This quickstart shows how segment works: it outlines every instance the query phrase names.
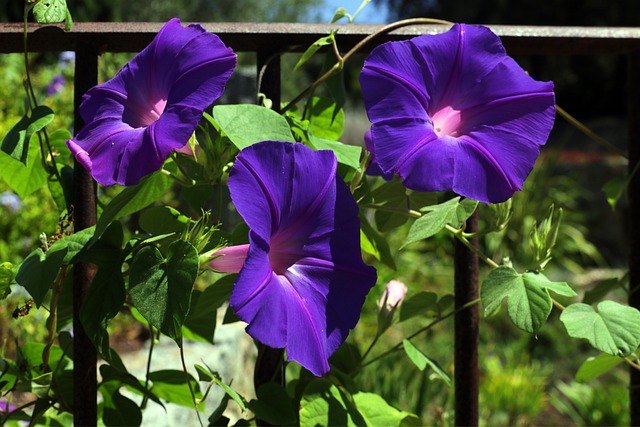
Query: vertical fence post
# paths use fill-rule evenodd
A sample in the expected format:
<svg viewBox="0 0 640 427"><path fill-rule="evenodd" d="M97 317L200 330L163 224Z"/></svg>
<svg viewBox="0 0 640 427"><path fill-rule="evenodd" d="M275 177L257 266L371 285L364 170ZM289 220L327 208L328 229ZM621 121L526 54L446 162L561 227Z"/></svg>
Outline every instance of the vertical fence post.
<svg viewBox="0 0 640 427"><path fill-rule="evenodd" d="M628 187L629 213L629 234L630 242L629 265L629 287L630 291L628 301L630 306L640 309L640 174L636 173ZM628 169L630 174L640 161L640 51L633 51L628 54L628 150L629 162ZM640 371L630 366L630 382L629 386L630 408L630 425L640 425Z"/></svg>
<svg viewBox="0 0 640 427"><path fill-rule="evenodd" d="M478 404L479 386L478 351L479 335L479 309L477 304L461 309L467 304L479 298L479 286L478 277L479 263L477 255L456 239L455 243L454 274L454 301L456 313L454 320L454 372L455 426L478 426L479 420ZM478 227L478 210L466 221L466 232L476 232ZM477 248L479 240L475 237L470 239L471 244Z"/></svg>
<svg viewBox="0 0 640 427"><path fill-rule="evenodd" d="M73 324L74 338L73 342L74 352L74 426L95 426L97 422L97 379L96 375L97 353L95 347L87 335L80 321L80 310L95 272L95 266L87 263L79 263L74 265L73 274ZM97 217L96 208L96 192L95 183L89 173L76 161L74 168L73 191L73 215L75 232L95 225ZM79 106L83 95L86 91L97 83L98 54L95 48L89 45L79 44L76 49L74 84L74 130L76 134L84 124L79 114Z"/></svg>
<svg viewBox="0 0 640 427"><path fill-rule="evenodd" d="M269 46L265 46L256 51L257 65L258 85L257 90L271 100L273 104L272 109L280 113L281 93L281 86L280 75L281 71L280 62L280 56L277 50ZM260 343L258 346L258 354L254 374L254 385L256 392L261 385L272 381L284 386L285 382L285 373L283 367L284 350L269 347ZM271 425L263 420L257 420L257 424L262 426Z"/></svg>

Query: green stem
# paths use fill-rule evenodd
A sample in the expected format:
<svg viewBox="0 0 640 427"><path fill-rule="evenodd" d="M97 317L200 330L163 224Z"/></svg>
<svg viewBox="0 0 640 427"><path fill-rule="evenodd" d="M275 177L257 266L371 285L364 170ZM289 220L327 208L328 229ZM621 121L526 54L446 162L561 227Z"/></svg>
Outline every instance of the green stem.
<svg viewBox="0 0 640 427"><path fill-rule="evenodd" d="M204 427L199 411L198 407L199 403L196 398L195 392L191 383L184 357L184 353L182 339L180 339L179 347L180 353L180 358L187 383L194 405L196 412L197 417L201 427Z"/></svg>
<svg viewBox="0 0 640 427"><path fill-rule="evenodd" d="M402 214L409 217L414 218L418 218L423 217L421 213L417 211L409 209L393 207L389 207L387 206L364 203L359 206L363 208L378 210Z"/></svg>
<svg viewBox="0 0 640 427"><path fill-rule="evenodd" d="M420 334L428 330L439 323L448 318L454 316L458 312L466 309L480 302L480 299L476 299L467 303L467 304L436 319L427 325L408 336L404 340L410 340L414 338ZM377 361L398 350L403 346L402 341L388 350L375 357L369 361L360 365L360 369L361 369Z"/></svg>
<svg viewBox="0 0 640 427"><path fill-rule="evenodd" d="M606 140L595 133L581 122L559 106L557 104L555 107L559 115L565 119L565 120L592 140L614 154L618 155L624 158L627 158L627 155L622 151Z"/></svg>
<svg viewBox="0 0 640 427"><path fill-rule="evenodd" d="M363 0L358 9L354 13L349 21L349 23L353 23L358 15L359 15L366 5L372 1L370 0Z"/></svg>
<svg viewBox="0 0 640 427"><path fill-rule="evenodd" d="M378 341L381 335L378 331L376 334L376 335L365 352L363 354L361 358L361 360L364 360L373 348Z"/></svg>
<svg viewBox="0 0 640 427"><path fill-rule="evenodd" d="M445 227L447 230L470 250L473 252L481 259L490 266L496 269L499 265L491 259L485 255L477 248L471 244L461 229L457 229L448 224Z"/></svg>
<svg viewBox="0 0 640 427"><path fill-rule="evenodd" d="M151 336L149 352L147 360L145 378L145 382L144 386L145 390L148 390L150 370L151 368L152 355L154 350L156 337L159 337L159 330L156 336L153 326L149 322L149 327ZM148 396L145 394L140 404L140 409L142 410L145 408L148 401Z"/></svg>
<svg viewBox="0 0 640 427"><path fill-rule="evenodd" d="M282 109L280 113L285 113L319 86L333 76L341 71L345 62L367 44L377 37L392 31L406 26L428 24L454 25L450 21L428 18L414 18L399 21L385 26L378 31L367 36L358 43L349 51L329 70L305 89Z"/></svg>

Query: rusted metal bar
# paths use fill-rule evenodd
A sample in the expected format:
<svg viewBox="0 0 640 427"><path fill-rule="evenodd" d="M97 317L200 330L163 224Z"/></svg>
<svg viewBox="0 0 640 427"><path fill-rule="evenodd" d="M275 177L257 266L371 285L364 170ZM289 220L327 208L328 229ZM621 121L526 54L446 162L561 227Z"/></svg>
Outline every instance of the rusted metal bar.
<svg viewBox="0 0 640 427"><path fill-rule="evenodd" d="M455 240L454 270L454 304L456 312L454 319L454 364L455 426L478 426L479 420L479 374L478 355L479 333L479 309L477 303L465 308L465 306L479 298L479 283L478 279L479 265L478 256L459 241ZM472 233L478 230L478 212L476 211L466 222L466 231ZM471 245L478 247L478 237L470 238Z"/></svg>
<svg viewBox="0 0 640 427"><path fill-rule="evenodd" d="M81 426L97 426L97 352L94 345L87 335L80 320L80 310L95 273L95 266L88 263L79 263L74 265L73 288L74 371L74 425ZM73 195L73 205L74 231L79 231L90 227L96 224L97 215L96 206L96 192L95 183L89 173L76 161L74 166ZM83 94L98 82L98 57L97 50L91 44L79 44L76 49L74 88L74 106L75 110L74 125L76 134L84 124L78 110Z"/></svg>
<svg viewBox="0 0 640 427"><path fill-rule="evenodd" d="M640 28L516 26L495 25L489 27L500 36L510 54L526 54L563 55L609 53L621 53L640 48ZM203 23L206 29L219 35L223 41L237 51L256 52L264 48L287 49L292 52L301 52L320 37L337 29L336 38L342 49L348 49L368 35L381 29L384 25L287 23ZM89 23L77 22L71 32L64 32L61 26L46 26L35 24L29 25L30 41L29 49L33 51L54 51L73 50L77 43L82 42L99 46L101 51L118 52L136 52L144 49L164 23ZM22 23L0 23L0 53L22 52ZM439 25L415 25L396 30L387 35L380 36L375 43L403 39L422 34L431 34L446 31L447 27Z"/></svg>
<svg viewBox="0 0 640 427"><path fill-rule="evenodd" d="M629 281L630 291L628 301L630 306L640 309L640 174L636 173L628 186L629 214L629 238L630 242L629 265ZM640 49L628 54L628 118L629 122L628 137L629 174L631 173L640 161ZM640 425L640 371L630 366L630 383L629 387L630 407L630 425Z"/></svg>

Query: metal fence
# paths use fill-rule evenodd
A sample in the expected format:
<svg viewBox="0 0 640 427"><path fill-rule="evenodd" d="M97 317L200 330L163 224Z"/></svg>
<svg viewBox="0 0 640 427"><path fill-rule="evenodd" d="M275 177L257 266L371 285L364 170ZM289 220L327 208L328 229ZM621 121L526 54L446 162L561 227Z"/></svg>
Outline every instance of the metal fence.
<svg viewBox="0 0 640 427"><path fill-rule="evenodd" d="M640 161L640 28L499 26L491 26L492 30L500 36L509 54L542 55L581 55L618 54L627 56L628 141L629 171ZM236 52L255 52L257 60L257 74L261 74L259 90L273 100L273 105L280 105L280 55L289 52L301 52L318 39L337 29L336 40L341 49L349 49L369 35L381 29L382 25L366 25L254 23L204 23L204 27L217 35ZM76 51L76 62L74 88L75 107L79 105L83 93L97 83L98 56L105 52L136 52L142 50L162 27L163 23L75 23L72 32L64 32L61 27L30 24L28 30L28 50L32 52L59 51ZM456 348L456 424L477 425L477 398L478 388L477 365L477 306L456 319L465 349ZM92 344L81 331L80 323L74 320L75 374L75 424L80 425L96 425L95 404L96 389L95 378L96 355ZM640 282L640 175L636 175L628 187L630 252L629 267L630 292L629 305L640 309L640 292L634 292ZM95 184L84 169L76 167L74 181L74 217L76 230L94 225L96 220ZM467 292L461 303L477 298L477 261L456 249L456 280ZM0 53L22 52L24 47L23 25L19 23L0 23ZM446 27L434 25L416 25L401 28L380 36L363 50L367 50L382 42L404 39L417 35L444 32ZM74 268L74 308L77 312L90 283L93 269L89 264ZM640 371L630 369L631 425L640 425ZM82 123L76 107L75 130L81 129Z"/></svg>

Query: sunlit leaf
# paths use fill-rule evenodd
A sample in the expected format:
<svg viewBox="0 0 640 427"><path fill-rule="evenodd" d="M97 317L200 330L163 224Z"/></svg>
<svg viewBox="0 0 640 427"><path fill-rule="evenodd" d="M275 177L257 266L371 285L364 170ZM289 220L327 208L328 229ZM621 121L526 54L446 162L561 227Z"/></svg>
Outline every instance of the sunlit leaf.
<svg viewBox="0 0 640 427"><path fill-rule="evenodd" d="M451 379L437 363L426 355L419 349L412 344L411 341L405 339L403 342L403 347L407 355L416 366L422 371L428 366L448 385L451 385Z"/></svg>
<svg viewBox="0 0 640 427"><path fill-rule="evenodd" d="M7 154L16 160L22 162L24 166L28 166L28 162L30 142L31 138L34 134L42 129L54 119L54 113L50 108L45 106L38 106L33 109L30 116L25 115L20 120L7 134L3 140L1 148L3 152Z"/></svg>
<svg viewBox="0 0 640 427"><path fill-rule="evenodd" d="M256 105L245 104L241 105L218 105L213 108L213 116L216 121L224 133L235 146L240 150L249 146L255 143L267 140L272 140L290 142L295 142L286 119L274 111L270 109Z"/></svg>
<svg viewBox="0 0 640 427"><path fill-rule="evenodd" d="M303 54L295 66L293 71L295 72L297 70L313 56L320 48L324 46L331 45L335 37L333 32L328 36L322 37L312 44Z"/></svg>
<svg viewBox="0 0 640 427"><path fill-rule="evenodd" d="M587 382L600 376L608 372L623 362L623 358L606 354L601 354L598 356L589 358L580 366L576 375L576 381L581 382Z"/></svg>
<svg viewBox="0 0 640 427"><path fill-rule="evenodd" d="M536 334L539 329L549 316L552 306L549 289L557 294L569 297L577 295L566 282L552 282L541 273L528 272L523 274L517 273L513 268L506 266L501 266L493 270L482 283L481 292L481 297L485 310L485 315L492 313L500 304L504 298L508 298L508 315L517 327L527 332Z"/></svg>
<svg viewBox="0 0 640 427"><path fill-rule="evenodd" d="M592 306L580 303L570 304L561 314L560 319L564 324L570 337L585 339L595 348L613 356L627 356L634 352L640 344L640 311L632 307L627 306L608 300L600 302L597 306L597 313Z"/></svg>

